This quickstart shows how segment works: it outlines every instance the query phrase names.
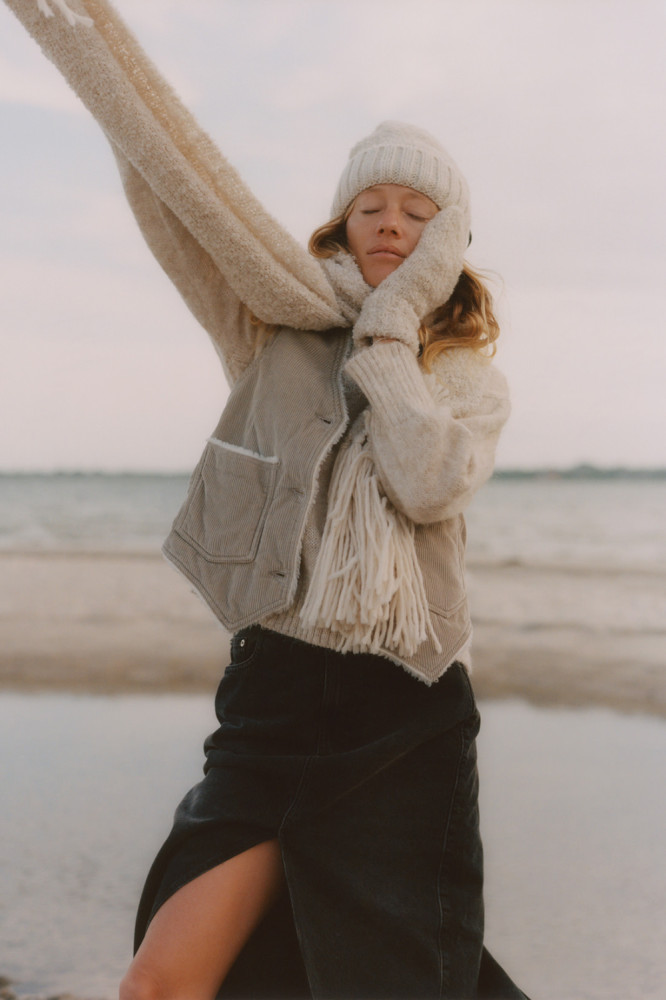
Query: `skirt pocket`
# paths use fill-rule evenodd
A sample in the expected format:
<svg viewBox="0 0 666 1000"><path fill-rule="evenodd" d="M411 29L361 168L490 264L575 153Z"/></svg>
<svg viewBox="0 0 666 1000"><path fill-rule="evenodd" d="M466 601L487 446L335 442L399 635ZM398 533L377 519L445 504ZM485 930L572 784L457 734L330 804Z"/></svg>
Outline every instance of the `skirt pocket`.
<svg viewBox="0 0 666 1000"><path fill-rule="evenodd" d="M224 672L226 676L249 666L257 659L261 646L262 633L260 629L255 626L250 626L234 634L231 639L230 648L230 661Z"/></svg>

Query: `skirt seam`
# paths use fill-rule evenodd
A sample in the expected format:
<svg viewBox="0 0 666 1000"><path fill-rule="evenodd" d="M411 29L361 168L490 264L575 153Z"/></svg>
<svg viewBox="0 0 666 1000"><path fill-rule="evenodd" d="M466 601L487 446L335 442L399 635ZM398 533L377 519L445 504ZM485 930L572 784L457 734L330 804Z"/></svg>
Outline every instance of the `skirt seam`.
<svg viewBox="0 0 666 1000"><path fill-rule="evenodd" d="M291 814L297 805L302 793L303 788L312 765L314 758L311 754L305 760L298 786L294 794L291 802L285 812L278 828L278 837L280 837L285 826Z"/></svg>

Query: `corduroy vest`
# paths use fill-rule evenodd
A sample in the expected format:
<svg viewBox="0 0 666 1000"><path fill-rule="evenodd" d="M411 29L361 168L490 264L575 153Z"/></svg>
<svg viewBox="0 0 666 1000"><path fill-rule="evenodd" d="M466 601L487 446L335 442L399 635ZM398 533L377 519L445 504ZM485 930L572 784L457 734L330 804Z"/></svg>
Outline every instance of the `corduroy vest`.
<svg viewBox="0 0 666 1000"><path fill-rule="evenodd" d="M348 422L342 383L342 367L347 354L349 330L307 333L282 328L235 384L218 424L192 476L185 501L164 544L163 555L191 581L225 627L231 632L291 606L298 578L301 541L321 462L345 432ZM429 682L436 679L468 638L471 630L465 592L463 567L465 536L464 519L459 515L449 520L416 527L415 544L425 583L434 628L443 649L438 655L431 641L424 642L414 657L404 660L388 650L385 654Z"/></svg>

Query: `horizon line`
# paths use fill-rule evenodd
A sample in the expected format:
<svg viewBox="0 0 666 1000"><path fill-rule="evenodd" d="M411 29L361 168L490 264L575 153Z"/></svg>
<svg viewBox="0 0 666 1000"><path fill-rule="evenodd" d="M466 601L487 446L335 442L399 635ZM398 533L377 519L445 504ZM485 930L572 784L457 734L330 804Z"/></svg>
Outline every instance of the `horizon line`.
<svg viewBox="0 0 666 1000"><path fill-rule="evenodd" d="M666 476L666 465L626 465L621 463L607 464L598 464L590 462L577 462L564 465L509 465L496 467L491 478L530 475L569 475L573 474L594 476L599 475L659 475ZM110 477L135 476L176 477L191 476L191 469L106 468L62 467L49 468L0 468L0 477L41 476L106 476Z"/></svg>

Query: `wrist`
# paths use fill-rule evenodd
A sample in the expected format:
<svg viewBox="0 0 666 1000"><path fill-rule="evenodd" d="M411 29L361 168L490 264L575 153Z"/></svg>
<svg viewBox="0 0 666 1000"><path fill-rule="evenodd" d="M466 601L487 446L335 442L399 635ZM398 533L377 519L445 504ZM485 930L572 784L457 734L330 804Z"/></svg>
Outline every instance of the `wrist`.
<svg viewBox="0 0 666 1000"><path fill-rule="evenodd" d="M382 301L379 297L374 301L371 295L367 300L354 327L354 338L357 343L366 344L375 340L400 341L416 352L419 346L418 332L420 325L419 318L411 305L405 299L395 298L388 302Z"/></svg>

